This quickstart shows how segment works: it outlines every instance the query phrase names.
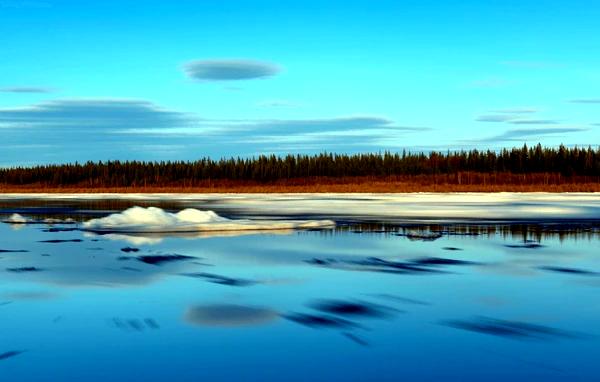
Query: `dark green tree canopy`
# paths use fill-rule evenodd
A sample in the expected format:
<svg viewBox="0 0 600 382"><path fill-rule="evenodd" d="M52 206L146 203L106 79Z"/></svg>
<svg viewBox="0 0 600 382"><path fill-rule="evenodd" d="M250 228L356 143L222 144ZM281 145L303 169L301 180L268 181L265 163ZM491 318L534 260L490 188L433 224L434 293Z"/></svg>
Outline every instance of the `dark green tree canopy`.
<svg viewBox="0 0 600 382"><path fill-rule="evenodd" d="M358 154L353 155L324 153L316 155L259 156L252 158L235 158L216 160L205 158L190 162L178 161L170 162L112 161L8 168L0 169L0 184L13 185L42 184L50 186L85 185L112 187L180 184L187 181L190 186L198 181L219 180L266 182L298 178L321 177L346 177L456 174L462 172L530 174L541 173L556 173L566 176L600 176L600 149L559 146L555 148L542 147L539 143L536 147L526 147L500 150L444 152L412 153L404 151L400 153Z"/></svg>

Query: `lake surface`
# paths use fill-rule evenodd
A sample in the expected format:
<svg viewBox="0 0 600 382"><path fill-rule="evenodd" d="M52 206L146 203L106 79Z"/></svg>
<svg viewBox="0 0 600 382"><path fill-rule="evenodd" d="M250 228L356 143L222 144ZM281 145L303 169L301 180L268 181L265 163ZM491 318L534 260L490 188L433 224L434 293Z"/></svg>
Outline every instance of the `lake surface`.
<svg viewBox="0 0 600 382"><path fill-rule="evenodd" d="M0 281L0 381L57 381L61 380L110 381L334 381L506 381L597 381L600 377L600 234L599 197L593 194L560 200L538 195L496 200L453 201L436 216L429 213L440 201L412 200L405 217L398 211L409 204L370 197L328 197L315 204L309 195L293 201L286 196L270 204L267 196L229 197L144 198L0 197ZM265 231L139 233L115 232L100 235L83 230L84 222L123 211L134 205L159 207L173 213L189 207L208 210L230 219L334 219L335 228ZM459 212L472 210L477 216Z"/></svg>

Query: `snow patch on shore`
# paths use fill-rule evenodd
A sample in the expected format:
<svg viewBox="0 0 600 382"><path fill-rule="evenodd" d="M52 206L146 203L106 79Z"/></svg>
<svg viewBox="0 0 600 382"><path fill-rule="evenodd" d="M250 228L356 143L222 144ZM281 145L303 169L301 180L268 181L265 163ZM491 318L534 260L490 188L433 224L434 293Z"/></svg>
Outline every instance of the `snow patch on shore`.
<svg viewBox="0 0 600 382"><path fill-rule="evenodd" d="M235 231L285 230L296 229L331 228L335 227L335 222L328 220L265 220L229 219L222 217L211 211L205 211L189 208L176 213L171 213L156 207L145 208L136 206L119 213L112 214L106 217L89 220L83 224L84 229L92 232L133 233L165 233L188 232Z"/></svg>
<svg viewBox="0 0 600 382"><path fill-rule="evenodd" d="M397 222L511 222L519 221L546 222L557 222L587 220L600 220L600 193L426 193L370 194L366 193L324 194L132 194L1 194L0 200L6 201L19 200L55 200L76 202L86 200L118 200L152 202L171 202L184 206L221 211L226 211L243 216L273 217L290 219L308 216L329 219L350 219Z"/></svg>

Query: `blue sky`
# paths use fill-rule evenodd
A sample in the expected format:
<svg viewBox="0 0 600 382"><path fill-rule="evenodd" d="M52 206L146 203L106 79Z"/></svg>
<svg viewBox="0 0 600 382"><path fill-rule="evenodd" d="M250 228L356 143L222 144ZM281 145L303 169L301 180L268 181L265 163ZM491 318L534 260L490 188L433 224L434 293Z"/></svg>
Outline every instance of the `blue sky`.
<svg viewBox="0 0 600 382"><path fill-rule="evenodd" d="M600 145L600 5L597 1L519 0L397 1L132 1L0 0L0 166L40 163L116 159L194 159L204 156L245 156L267 153L347 152L479 148L495 148L541 142L548 145Z"/></svg>

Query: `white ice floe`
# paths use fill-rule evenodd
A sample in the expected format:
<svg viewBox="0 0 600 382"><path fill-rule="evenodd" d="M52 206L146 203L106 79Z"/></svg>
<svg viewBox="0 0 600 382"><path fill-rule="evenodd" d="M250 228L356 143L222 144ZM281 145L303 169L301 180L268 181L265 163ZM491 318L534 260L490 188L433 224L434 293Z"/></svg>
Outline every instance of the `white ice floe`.
<svg viewBox="0 0 600 382"><path fill-rule="evenodd" d="M48 218L41 220L35 220L21 215L17 213L13 213L11 216L1 221L10 224L20 224L18 225L25 224L73 224L76 222L72 218L62 219L52 218Z"/></svg>
<svg viewBox="0 0 600 382"><path fill-rule="evenodd" d="M132 207L120 213L112 214L106 217L89 220L83 224L83 228L88 231L101 233L105 232L116 233L164 233L238 231L286 230L295 229L328 228L334 227L335 223L330 220L265 220L229 219L222 217L211 211L203 211L189 208L176 213L170 213L156 207Z"/></svg>
<svg viewBox="0 0 600 382"><path fill-rule="evenodd" d="M6 223L15 224L25 224L30 222L31 221L27 218L17 213L15 213L5 220Z"/></svg>

